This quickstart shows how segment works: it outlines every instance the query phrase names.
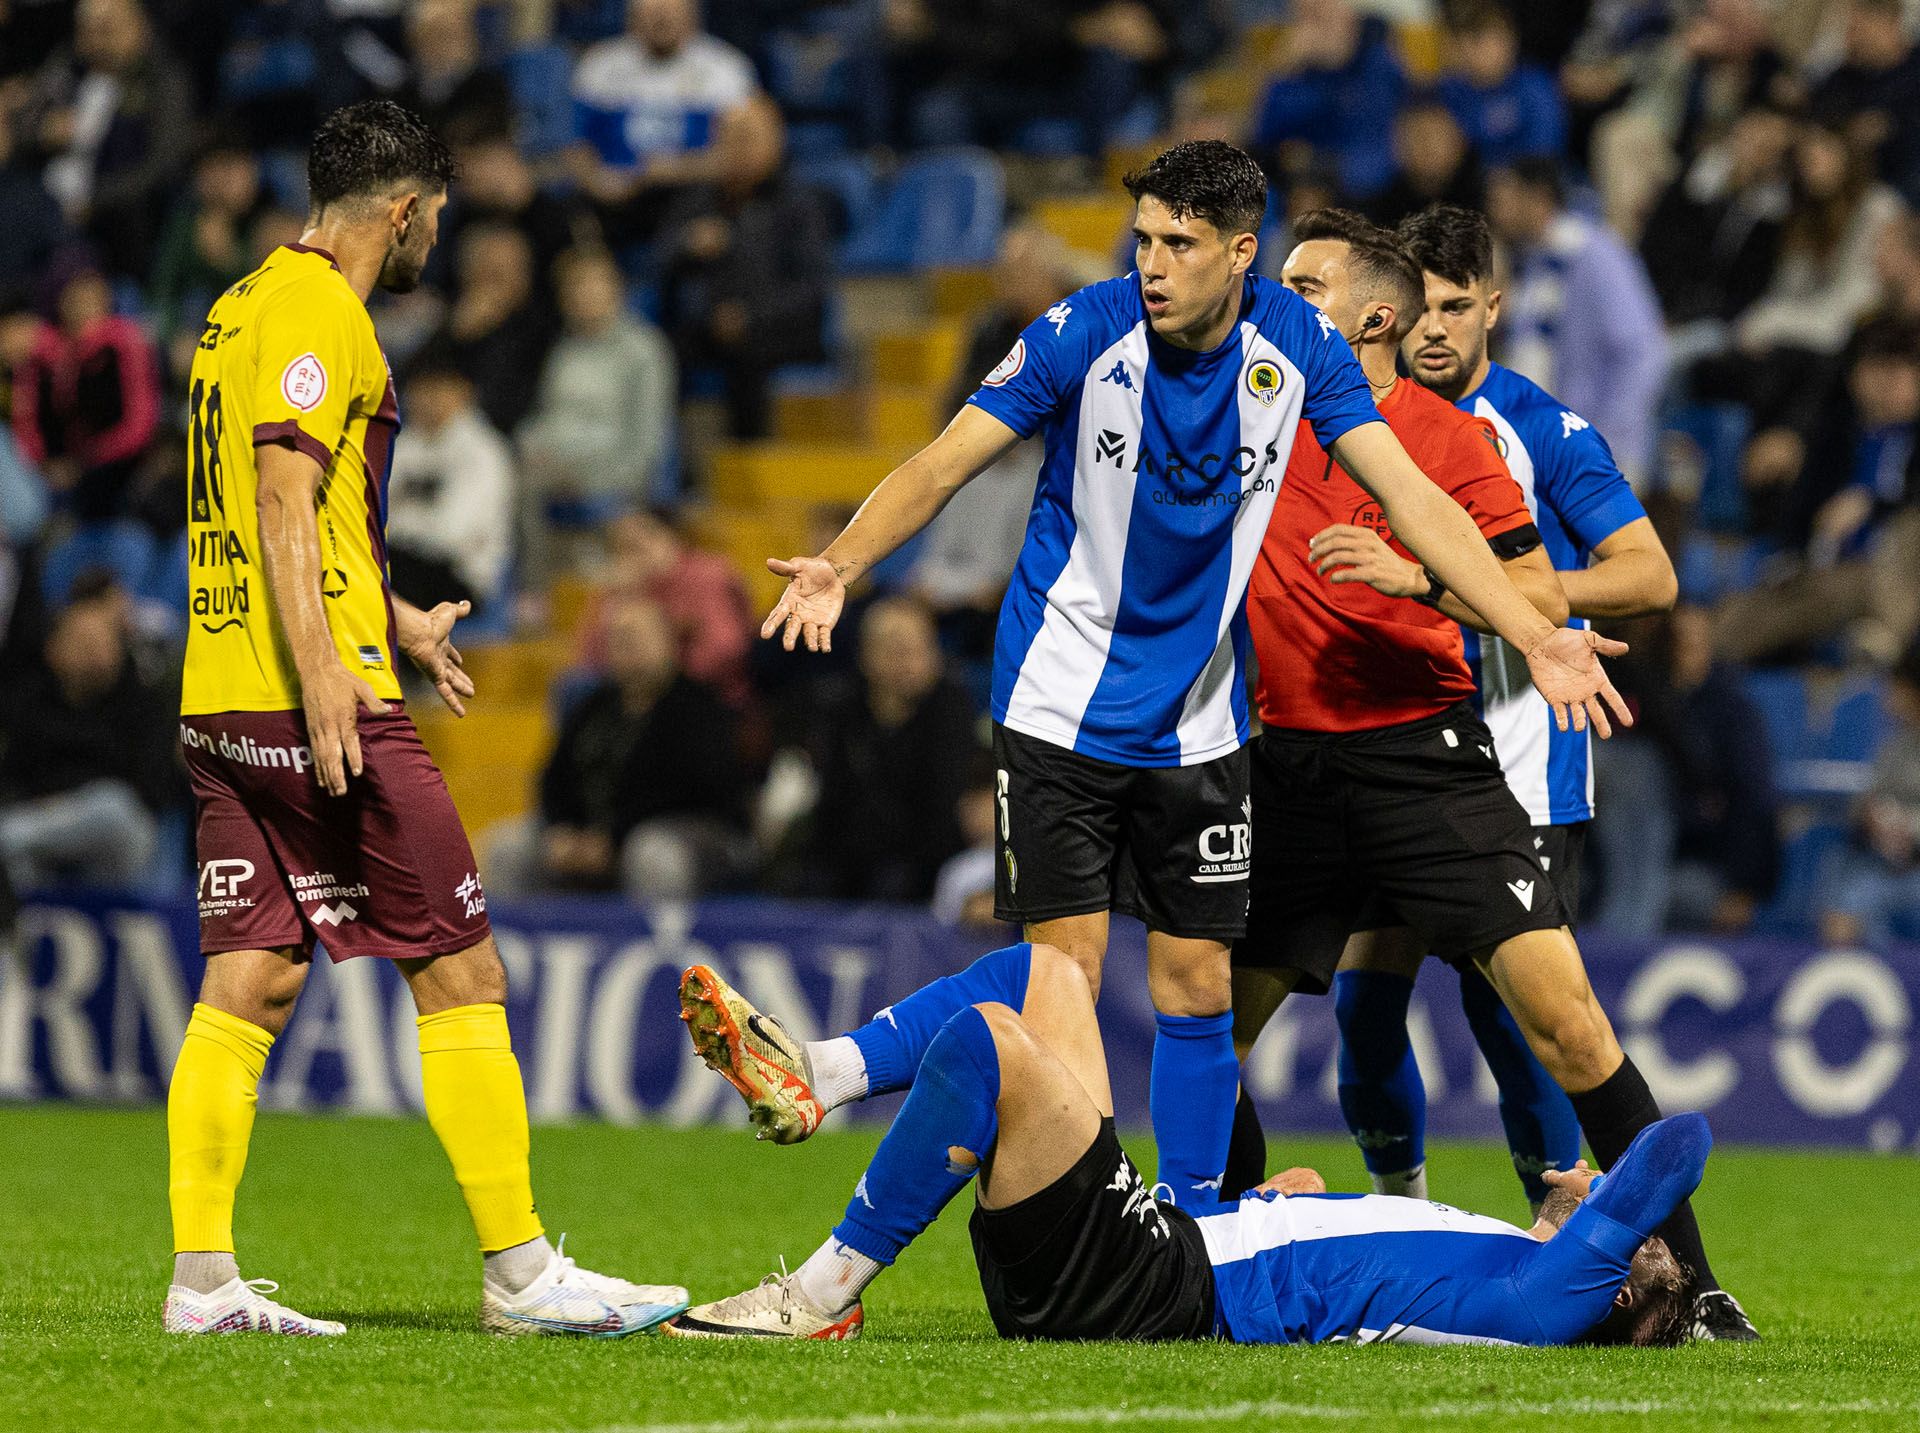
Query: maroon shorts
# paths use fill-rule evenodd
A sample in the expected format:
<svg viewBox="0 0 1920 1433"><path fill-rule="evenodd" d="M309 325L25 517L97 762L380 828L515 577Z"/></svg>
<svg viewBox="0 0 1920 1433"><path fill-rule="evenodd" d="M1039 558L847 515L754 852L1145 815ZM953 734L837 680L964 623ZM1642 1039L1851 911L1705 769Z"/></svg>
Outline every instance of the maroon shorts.
<svg viewBox="0 0 1920 1433"><path fill-rule="evenodd" d="M490 932L485 899L467 836L440 773L402 709L385 714L358 713L358 729L364 768L342 797L325 794L315 775L301 711L225 713L181 718L181 738L196 802L199 912L203 953L323 944L334 961L361 955L400 958L447 954L471 947Z"/></svg>

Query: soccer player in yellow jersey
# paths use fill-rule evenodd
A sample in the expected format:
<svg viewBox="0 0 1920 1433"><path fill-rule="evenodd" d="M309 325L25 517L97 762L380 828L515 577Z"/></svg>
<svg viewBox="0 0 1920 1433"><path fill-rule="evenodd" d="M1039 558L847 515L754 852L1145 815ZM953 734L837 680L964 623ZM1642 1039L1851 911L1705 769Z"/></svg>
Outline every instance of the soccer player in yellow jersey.
<svg viewBox="0 0 1920 1433"><path fill-rule="evenodd" d="M309 156L310 218L301 242L278 249L213 305L190 376L189 538L192 594L180 733L196 797L203 980L169 1090L170 1195L176 1255L163 1321L169 1332L342 1333L340 1323L306 1316L266 1298L275 1286L238 1277L231 1223L263 1066L297 999L318 938L334 960L366 955L396 960L417 1005L425 1107L469 1207L483 1255L481 1322L493 1332L618 1336L647 1329L687 1306L684 1288L640 1285L580 1269L547 1241L530 1192L528 1114L505 1014L506 985L469 844L441 777L404 712L394 667L403 655L423 669L456 715L475 691L449 638L465 602L421 611L388 589L383 531L385 479L400 423L394 387L364 302L374 288L411 290L435 241L453 165L442 141L404 108L379 100L336 111L318 130Z"/></svg>

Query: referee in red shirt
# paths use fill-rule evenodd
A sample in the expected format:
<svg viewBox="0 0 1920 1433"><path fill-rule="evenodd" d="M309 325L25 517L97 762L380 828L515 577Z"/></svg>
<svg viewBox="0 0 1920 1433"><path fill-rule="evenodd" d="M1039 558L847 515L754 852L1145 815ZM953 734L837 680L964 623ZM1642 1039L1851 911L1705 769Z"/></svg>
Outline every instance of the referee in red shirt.
<svg viewBox="0 0 1920 1433"><path fill-rule="evenodd" d="M1289 992L1325 993L1352 932L1409 925L1435 955L1476 964L1494 984L1544 1067L1574 1099L1590 1142L1608 1148L1661 1116L1631 1067L1595 997L1526 812L1504 781L1491 734L1471 706L1474 689L1456 622L1484 626L1407 554L1364 491L1304 432L1296 442L1249 590L1249 623L1259 659L1258 707L1265 729L1250 748L1254 832L1247 936L1233 949L1234 1042L1241 1059ZM1324 210L1301 217L1282 278L1353 342L1384 418L1418 465L1472 514L1516 585L1550 621L1564 622L1568 606L1519 489L1499 452L1492 427L1395 372L1396 346L1424 309L1424 276L1396 238L1354 214ZM1264 1147L1251 1103L1242 1093L1224 1193L1235 1193L1264 1179ZM1706 1266L1691 1208L1683 1205L1662 1231L1682 1262ZM1605 1094L1632 1088L1643 1093L1630 1101Z"/></svg>
<svg viewBox="0 0 1920 1433"><path fill-rule="evenodd" d="M1458 957L1493 946L1522 931L1558 929L1568 923L1540 863L1526 815L1502 778L1491 735L1470 706L1475 690L1457 622L1481 620L1434 582L1390 532L1377 503L1304 431L1297 440L1249 590L1249 622L1259 661L1258 709L1264 730L1253 747L1254 850L1249 933L1234 951L1236 1039L1244 1052L1287 992L1326 993L1350 932L1404 922L1420 930L1436 952ZM1518 484L1508 471L1491 425L1395 372L1396 345L1425 304L1420 270L1391 235L1355 215L1324 209L1302 217L1282 279L1316 306L1353 342L1383 417L1422 470L1472 515L1517 588L1549 621L1564 622L1567 603Z"/></svg>

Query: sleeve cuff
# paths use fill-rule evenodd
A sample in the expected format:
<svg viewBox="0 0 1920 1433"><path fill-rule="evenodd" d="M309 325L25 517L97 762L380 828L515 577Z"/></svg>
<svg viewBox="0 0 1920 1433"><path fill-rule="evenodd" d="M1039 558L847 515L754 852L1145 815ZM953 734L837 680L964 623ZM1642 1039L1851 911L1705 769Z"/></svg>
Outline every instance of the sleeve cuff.
<svg viewBox="0 0 1920 1433"><path fill-rule="evenodd" d="M1622 482L1623 489L1578 517L1578 522L1569 525L1576 527L1586 547L1594 547L1626 526L1648 515L1642 503Z"/></svg>
<svg viewBox="0 0 1920 1433"><path fill-rule="evenodd" d="M279 443L288 444L320 465L323 471L329 466L332 456L331 450L300 428L297 420L284 420L279 422L258 424L253 428L252 441L254 446Z"/></svg>
<svg viewBox="0 0 1920 1433"><path fill-rule="evenodd" d="M1002 396L993 389L982 388L974 393L967 402L1003 423L1023 440L1032 438L1037 428L1026 421L1025 415L1017 410L1023 405Z"/></svg>
<svg viewBox="0 0 1920 1433"><path fill-rule="evenodd" d="M1357 428L1373 422L1386 423L1386 417L1376 409L1369 414L1342 412L1308 420L1315 439L1323 449L1328 449L1343 436Z"/></svg>

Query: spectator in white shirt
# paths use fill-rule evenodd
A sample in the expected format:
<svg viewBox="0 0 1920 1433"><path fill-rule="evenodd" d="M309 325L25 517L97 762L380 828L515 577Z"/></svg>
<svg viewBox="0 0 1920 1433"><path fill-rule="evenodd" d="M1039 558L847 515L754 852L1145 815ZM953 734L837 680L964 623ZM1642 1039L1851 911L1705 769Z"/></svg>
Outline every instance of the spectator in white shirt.
<svg viewBox="0 0 1920 1433"><path fill-rule="evenodd" d="M755 109L771 109L747 58L732 46L700 31L696 0L629 0L627 34L589 47L576 64L573 81L576 144L570 156L575 179L597 208L609 239L617 245L651 238L665 198L688 185L725 181L752 141L739 130Z"/></svg>
<svg viewBox="0 0 1920 1433"><path fill-rule="evenodd" d="M411 600L429 608L441 601L472 601L476 613L502 596L512 547L516 487L511 447L477 407L472 384L442 349L430 346L414 363L407 378L407 426L404 440L396 445L388 489L387 539L393 585Z"/></svg>

